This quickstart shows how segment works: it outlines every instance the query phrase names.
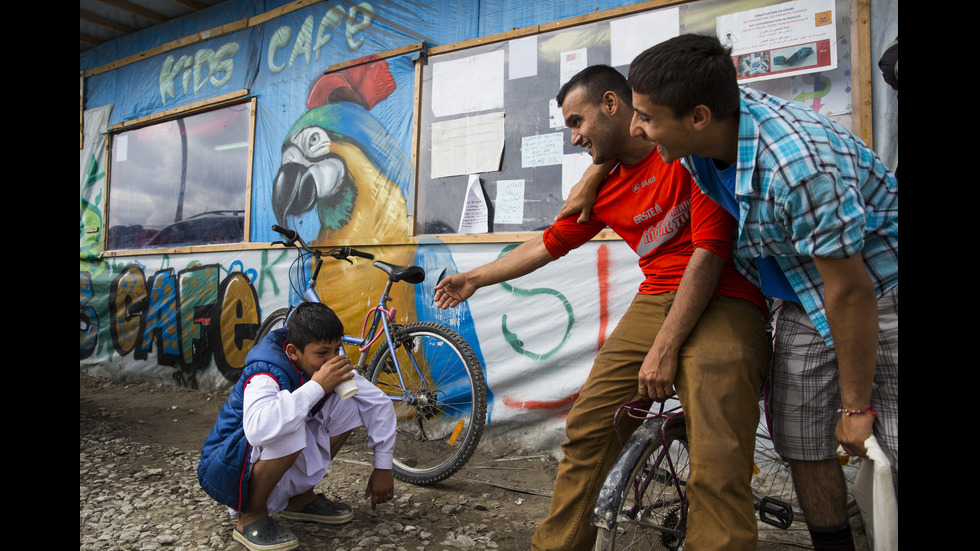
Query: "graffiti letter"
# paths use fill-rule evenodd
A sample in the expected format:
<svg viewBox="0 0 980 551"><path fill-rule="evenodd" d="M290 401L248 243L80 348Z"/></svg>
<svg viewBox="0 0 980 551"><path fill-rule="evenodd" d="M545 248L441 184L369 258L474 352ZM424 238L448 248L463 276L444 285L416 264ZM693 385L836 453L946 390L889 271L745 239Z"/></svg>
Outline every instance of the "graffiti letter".
<svg viewBox="0 0 980 551"><path fill-rule="evenodd" d="M505 282L499 284L506 290L520 297L528 297L538 294L546 294L556 297L564 307L568 320L564 335L560 343L547 352L539 353L532 352L526 349L522 340L514 333L509 330L506 324L507 318L506 314L502 316L502 332L507 342L516 352L534 360L544 360L549 358L561 349L570 336L571 329L574 324L574 313L570 303L562 293L549 288L541 288L526 290L515 287ZM510 245L502 250L498 258L503 256L518 245Z"/></svg>
<svg viewBox="0 0 980 551"><path fill-rule="evenodd" d="M282 251L274 261L269 262L268 254L269 250L262 250L262 257L261 268L257 278L259 287L258 291L260 295L264 295L265 282L269 281L272 286L272 291L273 295L279 295L279 290L275 275L272 268L287 256L287 251Z"/></svg>
<svg viewBox="0 0 980 551"><path fill-rule="evenodd" d="M205 48L195 52L195 58L193 76L193 90L195 94L198 92L203 85L205 80L210 73L210 68L207 75L202 69L205 65L211 66L209 65L214 56L214 51L210 49Z"/></svg>
<svg viewBox="0 0 980 551"><path fill-rule="evenodd" d="M80 360L91 356L95 349L97 343L98 327L98 319L97 314L94 308L88 305L89 300L93 297L94 293L92 283L91 274L87 272L80 272Z"/></svg>
<svg viewBox="0 0 980 551"><path fill-rule="evenodd" d="M292 36L292 29L286 25L276 30L273 34L270 40L267 63L270 69L273 73L281 72L285 67L285 65L275 65L274 60L274 56L277 51L285 46L290 40Z"/></svg>
<svg viewBox="0 0 980 551"><path fill-rule="evenodd" d="M350 8L348 19L346 25L346 35L349 49L354 50L359 49L365 39L361 38L355 40L354 35L370 26L373 22L375 11L373 7L365 1L359 4ZM358 15L364 17L360 23L356 23Z"/></svg>
<svg viewBox="0 0 980 551"><path fill-rule="evenodd" d="M344 18L345 10L340 6L333 6L321 20L318 30L316 41L313 47L315 54L315 59L319 61L320 50L332 37L327 30L336 28Z"/></svg>
<svg viewBox="0 0 980 551"><path fill-rule="evenodd" d="M216 88L220 87L227 83L233 76L234 63L233 56L239 51L239 44L235 42L231 42L219 48L214 57L214 63L211 67L210 80L211 84ZM216 75L222 73L221 78L217 78Z"/></svg>
<svg viewBox="0 0 980 551"><path fill-rule="evenodd" d="M143 317L146 307L146 292L144 276L142 270L138 265L133 264L126 267L113 281L110 288L109 304L110 322L110 331L114 347L122 355L126 355L134 349L138 341Z"/></svg>
<svg viewBox="0 0 980 551"><path fill-rule="evenodd" d="M200 324L203 320L210 324L210 313L216 297L219 271L217 266L209 266L205 267L195 266L184 271L179 274L180 343L182 361L185 366L196 367L207 362L209 351L206 347L199 345L203 336Z"/></svg>
<svg viewBox="0 0 980 551"><path fill-rule="evenodd" d="M176 365L179 357L179 333L177 327L178 316L176 279L172 268L156 272L149 283L149 301L145 317L143 334L140 347L134 355L138 358L146 360L155 340L157 344L157 363L164 365Z"/></svg>
<svg viewBox="0 0 980 551"><path fill-rule="evenodd" d="M305 20L298 34L292 50L289 62L289 66L291 67L299 54L304 54L308 65L311 60L313 45L312 41L313 23L313 16L308 16Z"/></svg>
<svg viewBox="0 0 980 551"><path fill-rule="evenodd" d="M232 76L233 68L233 59L229 59L236 54L239 47L237 43L232 42L222 46L217 52L206 48L196 51L193 74L194 78L194 91L195 95L203 87L206 81L210 81L213 86L218 87L228 82ZM225 73L220 79L213 76L217 73Z"/></svg>
<svg viewBox="0 0 980 551"><path fill-rule="evenodd" d="M186 55L181 57L175 62L173 56L168 56L164 61L159 78L159 84L162 101L166 103L168 97L175 97L176 92L173 81L182 70L193 66L192 58ZM186 77L185 75L184 90L186 92L187 86Z"/></svg>
<svg viewBox="0 0 980 551"><path fill-rule="evenodd" d="M239 271L231 274L222 282L219 292L217 318L210 323L217 339L212 339L215 362L221 372L231 381L236 381L244 365L246 355L253 345L259 327L258 310L258 298L247 277Z"/></svg>

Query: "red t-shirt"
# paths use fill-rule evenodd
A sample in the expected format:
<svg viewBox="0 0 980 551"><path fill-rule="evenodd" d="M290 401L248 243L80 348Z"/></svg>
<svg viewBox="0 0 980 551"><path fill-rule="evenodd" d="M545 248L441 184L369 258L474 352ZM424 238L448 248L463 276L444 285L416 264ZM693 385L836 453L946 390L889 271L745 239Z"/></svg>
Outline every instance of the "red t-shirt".
<svg viewBox="0 0 980 551"><path fill-rule="evenodd" d="M690 258L696 248L704 248L726 260L715 291L719 295L749 300L758 305L764 314L768 316L766 301L759 290L738 272L730 258L737 227L735 219L719 205L695 188L689 173L679 162L665 164L655 149L645 159L633 165L618 165L612 170L599 191L589 221L583 224L576 223L577 214L561 219L546 229L543 235L544 244L551 255L558 258L587 242L607 226L624 239L639 256L639 265L645 277L639 288L640 294L657 294L677 289Z"/></svg>

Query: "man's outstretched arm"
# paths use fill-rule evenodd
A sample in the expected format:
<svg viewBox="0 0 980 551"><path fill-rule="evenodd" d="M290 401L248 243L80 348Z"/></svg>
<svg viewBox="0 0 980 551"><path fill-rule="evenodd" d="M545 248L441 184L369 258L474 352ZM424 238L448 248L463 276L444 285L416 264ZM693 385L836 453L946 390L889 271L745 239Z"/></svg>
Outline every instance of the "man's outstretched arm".
<svg viewBox="0 0 980 551"><path fill-rule="evenodd" d="M465 272L447 276L435 286L434 301L437 307L444 309L454 307L474 294L476 290L482 287L510 280L532 272L556 259L548 251L544 244L542 236L540 235L525 242L504 256L484 265Z"/></svg>

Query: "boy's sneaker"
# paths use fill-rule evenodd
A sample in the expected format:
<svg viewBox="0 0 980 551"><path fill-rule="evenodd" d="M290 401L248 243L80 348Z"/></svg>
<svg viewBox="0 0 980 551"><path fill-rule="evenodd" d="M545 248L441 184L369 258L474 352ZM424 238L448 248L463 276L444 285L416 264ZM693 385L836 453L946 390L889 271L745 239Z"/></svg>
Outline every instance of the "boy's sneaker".
<svg viewBox="0 0 980 551"><path fill-rule="evenodd" d="M284 510L280 512L280 516L286 519L305 522L315 522L327 524L342 524L350 521L353 517L353 511L351 507L345 504L329 500L321 494L318 494L316 498L310 504L306 505L302 512Z"/></svg>

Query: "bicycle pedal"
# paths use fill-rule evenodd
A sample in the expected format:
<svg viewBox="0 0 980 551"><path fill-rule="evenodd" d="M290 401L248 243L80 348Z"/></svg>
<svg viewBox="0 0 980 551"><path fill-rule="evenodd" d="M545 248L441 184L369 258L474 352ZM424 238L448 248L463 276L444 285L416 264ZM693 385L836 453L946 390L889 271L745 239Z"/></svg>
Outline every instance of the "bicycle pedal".
<svg viewBox="0 0 980 551"><path fill-rule="evenodd" d="M761 521L778 528L785 530L789 528L793 521L793 511L789 504L779 500L768 497L764 497L759 504L759 516Z"/></svg>

